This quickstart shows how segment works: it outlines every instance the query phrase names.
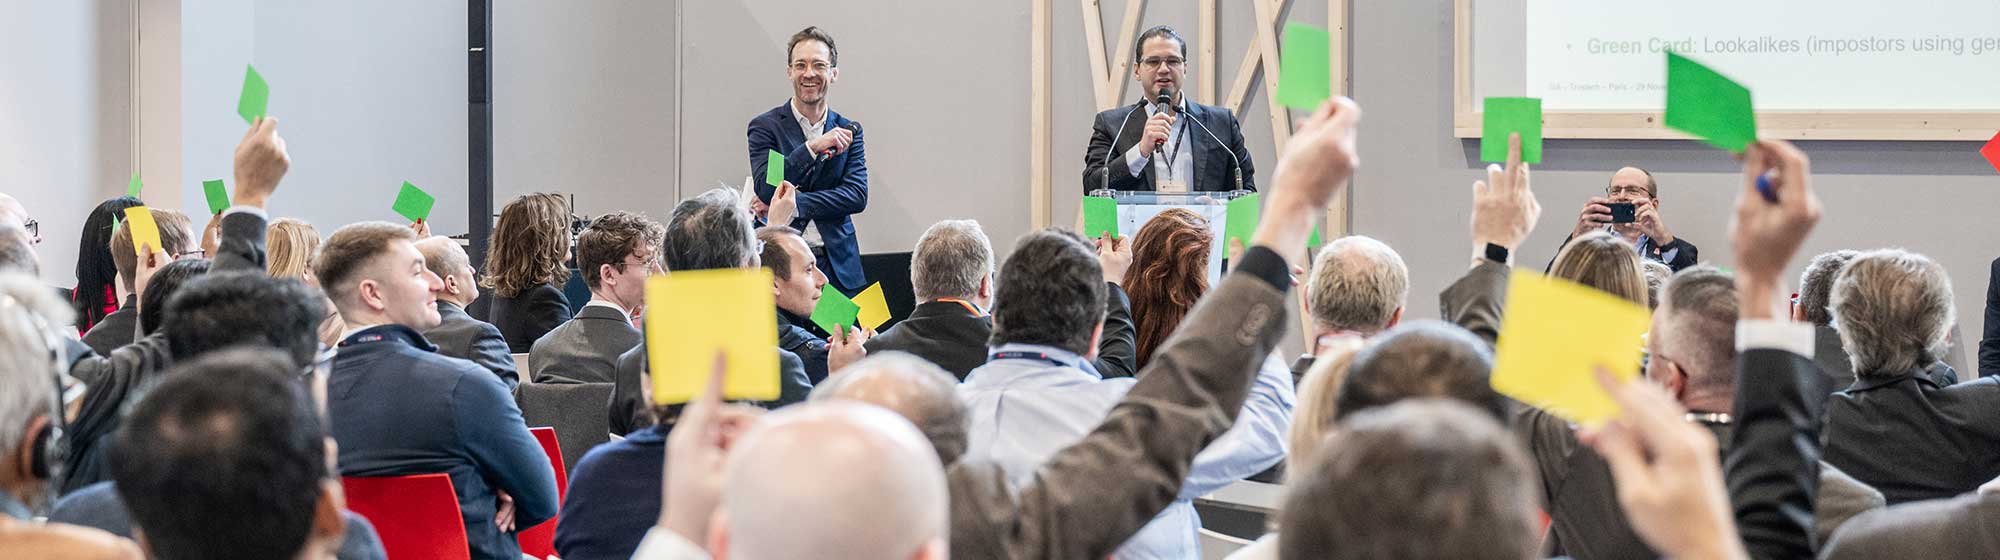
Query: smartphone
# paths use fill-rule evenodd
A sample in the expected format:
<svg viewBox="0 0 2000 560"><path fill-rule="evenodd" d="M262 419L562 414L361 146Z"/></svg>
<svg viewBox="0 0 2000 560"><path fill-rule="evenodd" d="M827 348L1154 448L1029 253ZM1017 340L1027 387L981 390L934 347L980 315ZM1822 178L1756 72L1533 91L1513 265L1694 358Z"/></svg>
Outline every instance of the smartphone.
<svg viewBox="0 0 2000 560"><path fill-rule="evenodd" d="M1614 202L1606 204L1611 210L1612 218L1612 223L1633 223L1636 219L1636 204L1627 202Z"/></svg>

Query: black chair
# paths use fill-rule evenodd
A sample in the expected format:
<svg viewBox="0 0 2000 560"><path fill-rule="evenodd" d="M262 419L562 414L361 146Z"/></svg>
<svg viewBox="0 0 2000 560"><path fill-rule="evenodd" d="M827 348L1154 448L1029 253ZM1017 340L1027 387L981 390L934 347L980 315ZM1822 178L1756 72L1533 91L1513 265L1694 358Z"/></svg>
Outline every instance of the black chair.
<svg viewBox="0 0 2000 560"><path fill-rule="evenodd" d="M610 401L613 385L608 383L556 384L524 382L515 388L514 396L529 427L547 426L554 428L561 447L566 471L572 471L581 459L591 448L609 441L609 421L605 412Z"/></svg>

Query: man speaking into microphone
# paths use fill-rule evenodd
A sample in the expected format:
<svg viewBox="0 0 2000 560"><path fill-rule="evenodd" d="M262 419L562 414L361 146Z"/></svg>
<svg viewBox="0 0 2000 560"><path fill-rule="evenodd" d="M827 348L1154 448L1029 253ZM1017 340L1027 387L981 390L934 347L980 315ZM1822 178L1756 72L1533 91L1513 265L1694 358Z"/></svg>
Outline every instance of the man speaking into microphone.
<svg viewBox="0 0 2000 560"><path fill-rule="evenodd" d="M791 36L788 45L787 72L794 94L786 103L753 118L747 125L748 152L758 202L769 206L778 196L795 197L795 216L787 224L813 242L818 267L835 286L850 295L866 286L852 216L867 209L869 181L861 125L829 109L828 92L839 76L838 51L831 35L816 27L808 27ZM765 182L767 162L773 150L784 157L783 175L786 193Z"/></svg>
<svg viewBox="0 0 2000 560"><path fill-rule="evenodd" d="M1255 190L1252 158L1245 148L1239 123L1231 110L1187 101L1182 90L1187 71L1186 42L1169 26L1155 26L1141 34L1133 48L1133 75L1143 96L1139 102L1097 113L1087 152L1082 182L1085 194L1097 189L1170 192Z"/></svg>

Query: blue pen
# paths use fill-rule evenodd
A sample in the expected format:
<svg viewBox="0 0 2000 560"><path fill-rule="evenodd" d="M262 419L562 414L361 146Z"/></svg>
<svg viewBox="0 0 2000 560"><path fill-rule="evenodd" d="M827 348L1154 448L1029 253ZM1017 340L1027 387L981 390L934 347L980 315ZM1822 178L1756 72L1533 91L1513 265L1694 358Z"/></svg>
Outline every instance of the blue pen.
<svg viewBox="0 0 2000 560"><path fill-rule="evenodd" d="M1777 202L1778 198L1770 182L1768 174L1760 174L1757 179L1756 183L1756 187L1760 194L1769 202Z"/></svg>

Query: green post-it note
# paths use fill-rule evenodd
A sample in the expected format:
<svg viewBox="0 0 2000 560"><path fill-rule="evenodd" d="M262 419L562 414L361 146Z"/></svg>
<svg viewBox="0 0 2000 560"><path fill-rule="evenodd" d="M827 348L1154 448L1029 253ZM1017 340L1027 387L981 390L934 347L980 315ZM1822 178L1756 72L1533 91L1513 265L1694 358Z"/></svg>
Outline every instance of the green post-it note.
<svg viewBox="0 0 2000 560"><path fill-rule="evenodd" d="M1747 88L1696 61L1672 52L1667 52L1667 96L1664 119L1664 125L1699 137L1714 146L1733 152L1741 152L1756 139L1756 126L1751 94Z"/></svg>
<svg viewBox="0 0 2000 560"><path fill-rule="evenodd" d="M1251 246L1261 213L1261 195L1256 193L1230 200L1226 206L1225 231L1222 241L1226 248L1230 241L1240 239L1246 249Z"/></svg>
<svg viewBox="0 0 2000 560"><path fill-rule="evenodd" d="M143 185L139 173L135 171L132 175L128 184L128 189L125 196L135 198L140 198Z"/></svg>
<svg viewBox="0 0 2000 560"><path fill-rule="evenodd" d="M843 327L855 325L861 310L859 305L850 299L829 283L823 286L821 297L817 303L810 319L828 333L837 336L842 336Z"/></svg>
<svg viewBox="0 0 2000 560"><path fill-rule="evenodd" d="M246 72L241 92L239 97L238 112L247 123L253 123L258 118L266 115L269 96L269 90L268 85L260 74L251 66L246 65Z"/></svg>
<svg viewBox="0 0 2000 560"><path fill-rule="evenodd" d="M402 185L400 190L392 206L392 210L414 222L426 220L435 202L435 198L406 180Z"/></svg>
<svg viewBox="0 0 2000 560"><path fill-rule="evenodd" d="M227 210L230 205L230 199L222 179L203 181L203 187L211 214L219 214Z"/></svg>
<svg viewBox="0 0 2000 560"><path fill-rule="evenodd" d="M1542 100L1538 98L1516 97L1487 97L1483 103L1483 129L1480 147L1481 160L1485 162L1505 162L1507 158L1509 133L1518 133L1521 138L1521 156L1524 163L1539 164L1542 160Z"/></svg>
<svg viewBox="0 0 2000 560"><path fill-rule="evenodd" d="M765 179L768 184L775 187L781 185L785 180L785 163L786 159L783 154L774 150L767 152L767 164L765 172Z"/></svg>
<svg viewBox="0 0 2000 560"><path fill-rule="evenodd" d="M1330 34L1325 29L1298 23L1287 23L1283 33L1283 48L1280 62L1276 96L1278 104L1304 110L1315 110L1331 96L1330 63Z"/></svg>
<svg viewBox="0 0 2000 560"><path fill-rule="evenodd" d="M1082 200L1082 211L1084 219L1084 235L1089 238L1096 239L1108 234L1114 238L1118 238L1117 211L1116 201L1110 198L1085 196Z"/></svg>

